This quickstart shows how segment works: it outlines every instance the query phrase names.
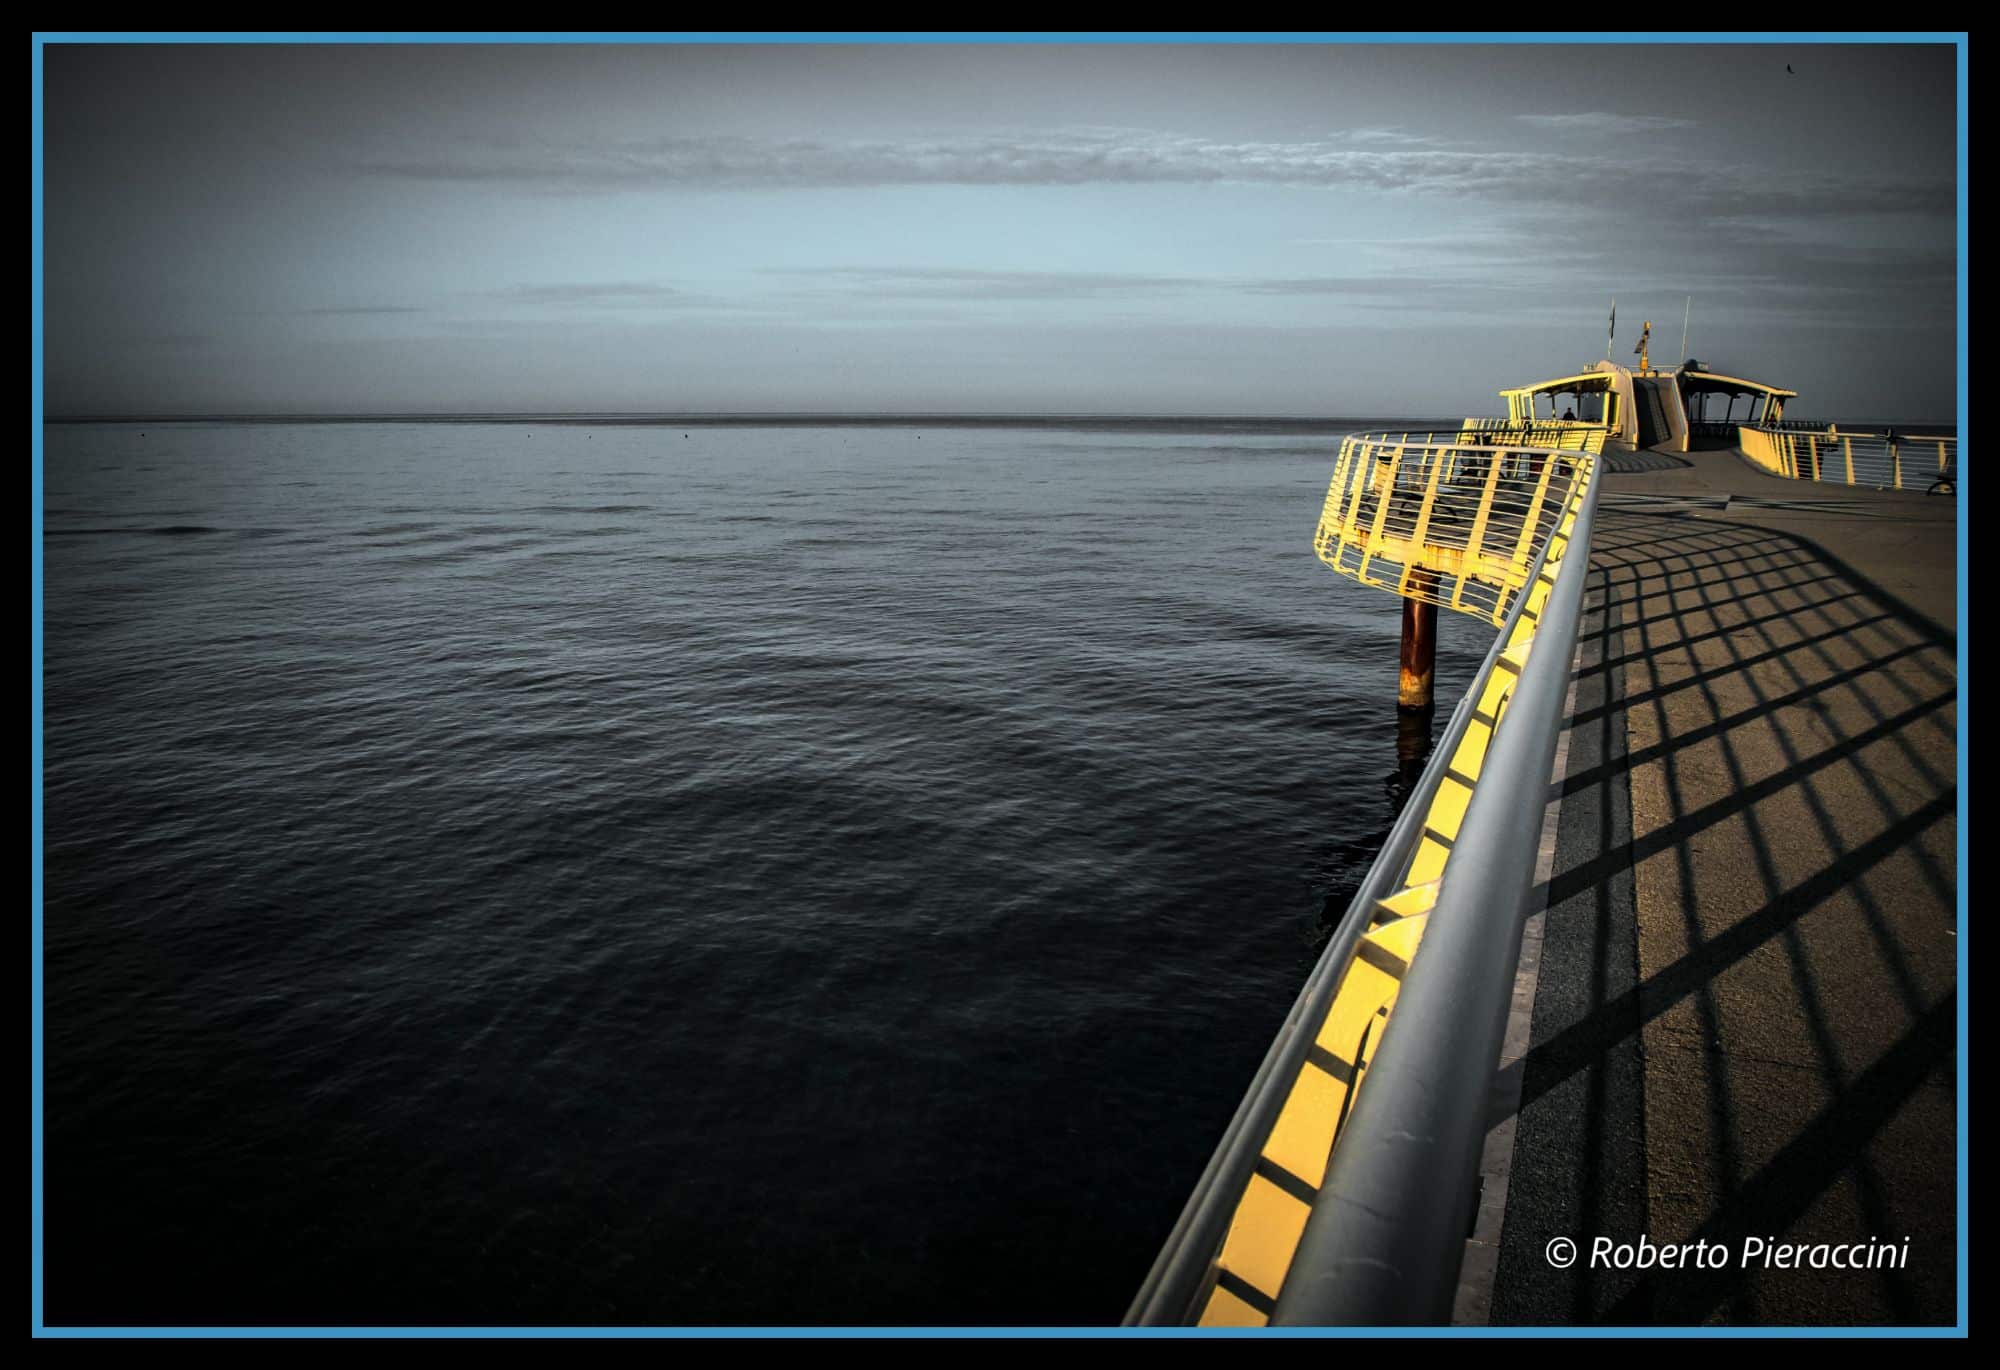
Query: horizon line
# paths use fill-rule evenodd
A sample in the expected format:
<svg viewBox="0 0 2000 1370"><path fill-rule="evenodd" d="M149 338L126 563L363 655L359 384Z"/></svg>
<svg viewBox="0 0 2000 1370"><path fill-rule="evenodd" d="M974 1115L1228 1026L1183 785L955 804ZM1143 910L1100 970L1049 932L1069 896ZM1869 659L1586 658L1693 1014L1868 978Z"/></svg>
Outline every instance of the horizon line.
<svg viewBox="0 0 2000 1370"><path fill-rule="evenodd" d="M862 421L866 420L1014 422L1027 421L1116 421L1145 420L1259 422L1323 422L1384 415L1113 411L758 410L651 411L638 410L470 411L249 412L45 414L44 423L225 422L442 422L465 421L514 422L625 422Z"/></svg>
<svg viewBox="0 0 2000 1370"><path fill-rule="evenodd" d="M815 424L906 424L976 425L1163 422L1184 423L1336 424L1365 418L1458 423L1466 416L1398 414L1391 412L1332 414L1175 413L1132 411L934 411L912 410L852 411L793 410L707 411L558 411L444 411L112 413L44 414L43 425L218 423L438 423L674 425L707 426L773 424L796 426ZM1957 427L1953 419L1896 420L1897 425ZM1828 415L1826 422L1856 422Z"/></svg>

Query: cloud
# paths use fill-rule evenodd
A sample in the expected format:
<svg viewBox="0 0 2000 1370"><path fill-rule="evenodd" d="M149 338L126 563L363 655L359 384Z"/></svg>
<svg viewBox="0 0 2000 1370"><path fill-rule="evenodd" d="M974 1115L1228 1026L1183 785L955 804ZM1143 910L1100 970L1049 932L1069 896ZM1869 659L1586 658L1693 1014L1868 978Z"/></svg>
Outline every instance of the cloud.
<svg viewBox="0 0 2000 1370"><path fill-rule="evenodd" d="M1223 142L1170 135L1094 131L1027 138L842 142L735 137L677 138L588 146L530 148L508 144L464 144L423 157L395 155L365 160L358 169L382 176L524 185L548 189L783 188L907 185L1032 185L1256 183L1453 191L1499 187L1528 178L1548 184L1580 171L1579 159L1516 149L1498 152L1355 148L1342 142Z"/></svg>
<svg viewBox="0 0 2000 1370"><path fill-rule="evenodd" d="M1695 121L1659 116L1638 116L1599 112L1561 114L1523 114L1515 117L1539 128L1568 132L1610 134L1619 135L1695 128L1699 125Z"/></svg>
<svg viewBox="0 0 2000 1370"><path fill-rule="evenodd" d="M655 282L633 281L571 282L519 284L487 292L489 297L529 304L565 305L595 305L621 307L670 305L690 303L698 298L678 289Z"/></svg>
<svg viewBox="0 0 2000 1370"><path fill-rule="evenodd" d="M1334 295L1358 299L1403 298L1456 290L1474 285L1491 283L1448 278L1435 275L1419 278L1403 275L1390 276L1319 276L1246 279L1229 283L1232 288L1243 293L1265 295Z"/></svg>
<svg viewBox="0 0 2000 1370"><path fill-rule="evenodd" d="M1416 145L1437 144L1442 140L1426 135L1414 134L1400 128L1390 127L1369 128L1365 127L1337 131L1331 136L1335 139L1352 143L1371 144Z"/></svg>
<svg viewBox="0 0 2000 1370"><path fill-rule="evenodd" d="M1203 278L1105 272L1017 271L975 269L836 266L821 268L770 268L759 274L816 280L838 292L882 297L969 300L1016 300L1172 294L1215 287L1216 281Z"/></svg>
<svg viewBox="0 0 2000 1370"><path fill-rule="evenodd" d="M216 335L204 333L160 333L135 336L127 340L131 345L181 350L208 348L220 340Z"/></svg>
<svg viewBox="0 0 2000 1370"><path fill-rule="evenodd" d="M425 311L415 307L396 305L354 305L350 306L331 306L302 308L298 313L310 316L366 316L419 314Z"/></svg>
<svg viewBox="0 0 2000 1370"><path fill-rule="evenodd" d="M364 175L566 193L670 190L761 190L906 186L1271 185L1431 196L1455 200L1596 210L1621 197L1653 199L1663 184L1674 186L1676 206L1694 215L1739 212L1746 203L1764 214L1841 215L1864 203L1907 212L1954 213L1956 189L1949 179L1900 181L1730 165L1710 159L1597 154L1520 146L1480 147L1412 143L1393 130L1360 130L1316 141L1227 141L1127 130L1091 130L998 137L879 141L697 137L564 145L469 140L419 153L391 149L350 165ZM1647 116L1579 114L1519 116L1555 128L1627 131L1673 127L1683 122Z"/></svg>
<svg viewBox="0 0 2000 1370"><path fill-rule="evenodd" d="M364 159L357 168L376 175L455 182L514 184L548 189L603 190L675 187L752 189L911 185L1024 185L1257 183L1461 191L1503 185L1526 177L1548 182L1575 171L1577 159L1512 148L1493 152L1351 146L1345 138L1311 142L1226 142L1173 135L1093 131L1024 137L851 142L737 137L689 137L565 147L469 142L422 156L393 154Z"/></svg>
<svg viewBox="0 0 2000 1370"><path fill-rule="evenodd" d="M536 308L578 311L673 311L690 313L708 311L737 312L761 308L753 302L708 291L690 291L653 281L527 282L477 293L476 298L484 304L498 303Z"/></svg>
<svg viewBox="0 0 2000 1370"><path fill-rule="evenodd" d="M1848 246L1800 240L1780 224L1718 219L1707 237L1692 245L1669 225L1646 229L1625 240L1606 240L1598 224L1557 215L1537 232L1442 244L1412 243L1413 259L1362 272L1274 275L1170 275L1135 273L841 265L766 270L760 275L797 280L801 288L781 295L808 312L836 302L954 302L974 305L1090 302L1099 316L1121 304L1183 300L1191 315L1212 319L1224 299L1297 299L1343 305L1359 311L1508 316L1573 313L1579 289L1677 304L1690 292L1710 313L1779 312L1789 318L1828 321L1870 317L1893 322L1950 304L1953 256L1944 249Z"/></svg>
<svg viewBox="0 0 2000 1370"><path fill-rule="evenodd" d="M798 292L809 298L917 299L983 302L1006 301L1131 301L1178 297L1335 297L1368 308L1460 306L1474 299L1516 299L1534 285L1494 276L1428 272L1423 275L1183 276L1106 272L1007 271L982 269L832 266L820 268L771 269L760 274L814 281L821 288Z"/></svg>

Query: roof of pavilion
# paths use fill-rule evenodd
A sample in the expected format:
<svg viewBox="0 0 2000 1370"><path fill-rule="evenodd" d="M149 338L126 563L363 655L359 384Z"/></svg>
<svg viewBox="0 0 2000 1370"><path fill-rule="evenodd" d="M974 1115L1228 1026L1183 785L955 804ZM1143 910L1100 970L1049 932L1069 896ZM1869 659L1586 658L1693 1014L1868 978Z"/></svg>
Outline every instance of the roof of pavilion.
<svg viewBox="0 0 2000 1370"><path fill-rule="evenodd" d="M1734 395L1770 395L1785 399L1796 398L1797 392L1711 371L1704 368L1683 366L1675 372L1683 391L1702 393L1726 393Z"/></svg>
<svg viewBox="0 0 2000 1370"><path fill-rule="evenodd" d="M1612 372L1597 371L1580 373L1502 390L1498 392L1501 396L1553 393L1580 393L1610 388L1614 377Z"/></svg>

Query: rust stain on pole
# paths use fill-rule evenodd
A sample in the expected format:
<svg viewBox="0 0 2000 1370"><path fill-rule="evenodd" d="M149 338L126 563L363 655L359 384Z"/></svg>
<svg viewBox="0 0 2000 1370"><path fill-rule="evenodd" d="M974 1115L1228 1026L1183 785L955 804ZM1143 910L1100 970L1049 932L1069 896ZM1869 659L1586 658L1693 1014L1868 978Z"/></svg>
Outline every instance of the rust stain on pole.
<svg viewBox="0 0 2000 1370"><path fill-rule="evenodd" d="M1437 605L1406 597L1403 601L1400 657L1399 706L1407 710L1430 710L1433 705L1433 688L1436 645Z"/></svg>

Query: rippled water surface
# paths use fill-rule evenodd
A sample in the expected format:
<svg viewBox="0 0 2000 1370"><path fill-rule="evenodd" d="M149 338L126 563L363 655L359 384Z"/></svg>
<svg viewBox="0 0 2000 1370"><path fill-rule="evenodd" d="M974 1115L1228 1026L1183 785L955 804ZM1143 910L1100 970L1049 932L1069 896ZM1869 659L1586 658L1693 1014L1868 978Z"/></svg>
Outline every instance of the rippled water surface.
<svg viewBox="0 0 2000 1370"><path fill-rule="evenodd" d="M1119 1319L1392 815L1400 784L1394 685L1397 600L1333 576L1309 545L1340 430L1299 426L687 428L497 424L51 426L46 437L47 1308L50 1322L1104 1323ZM1440 696L1455 701L1492 634L1445 616Z"/></svg>

